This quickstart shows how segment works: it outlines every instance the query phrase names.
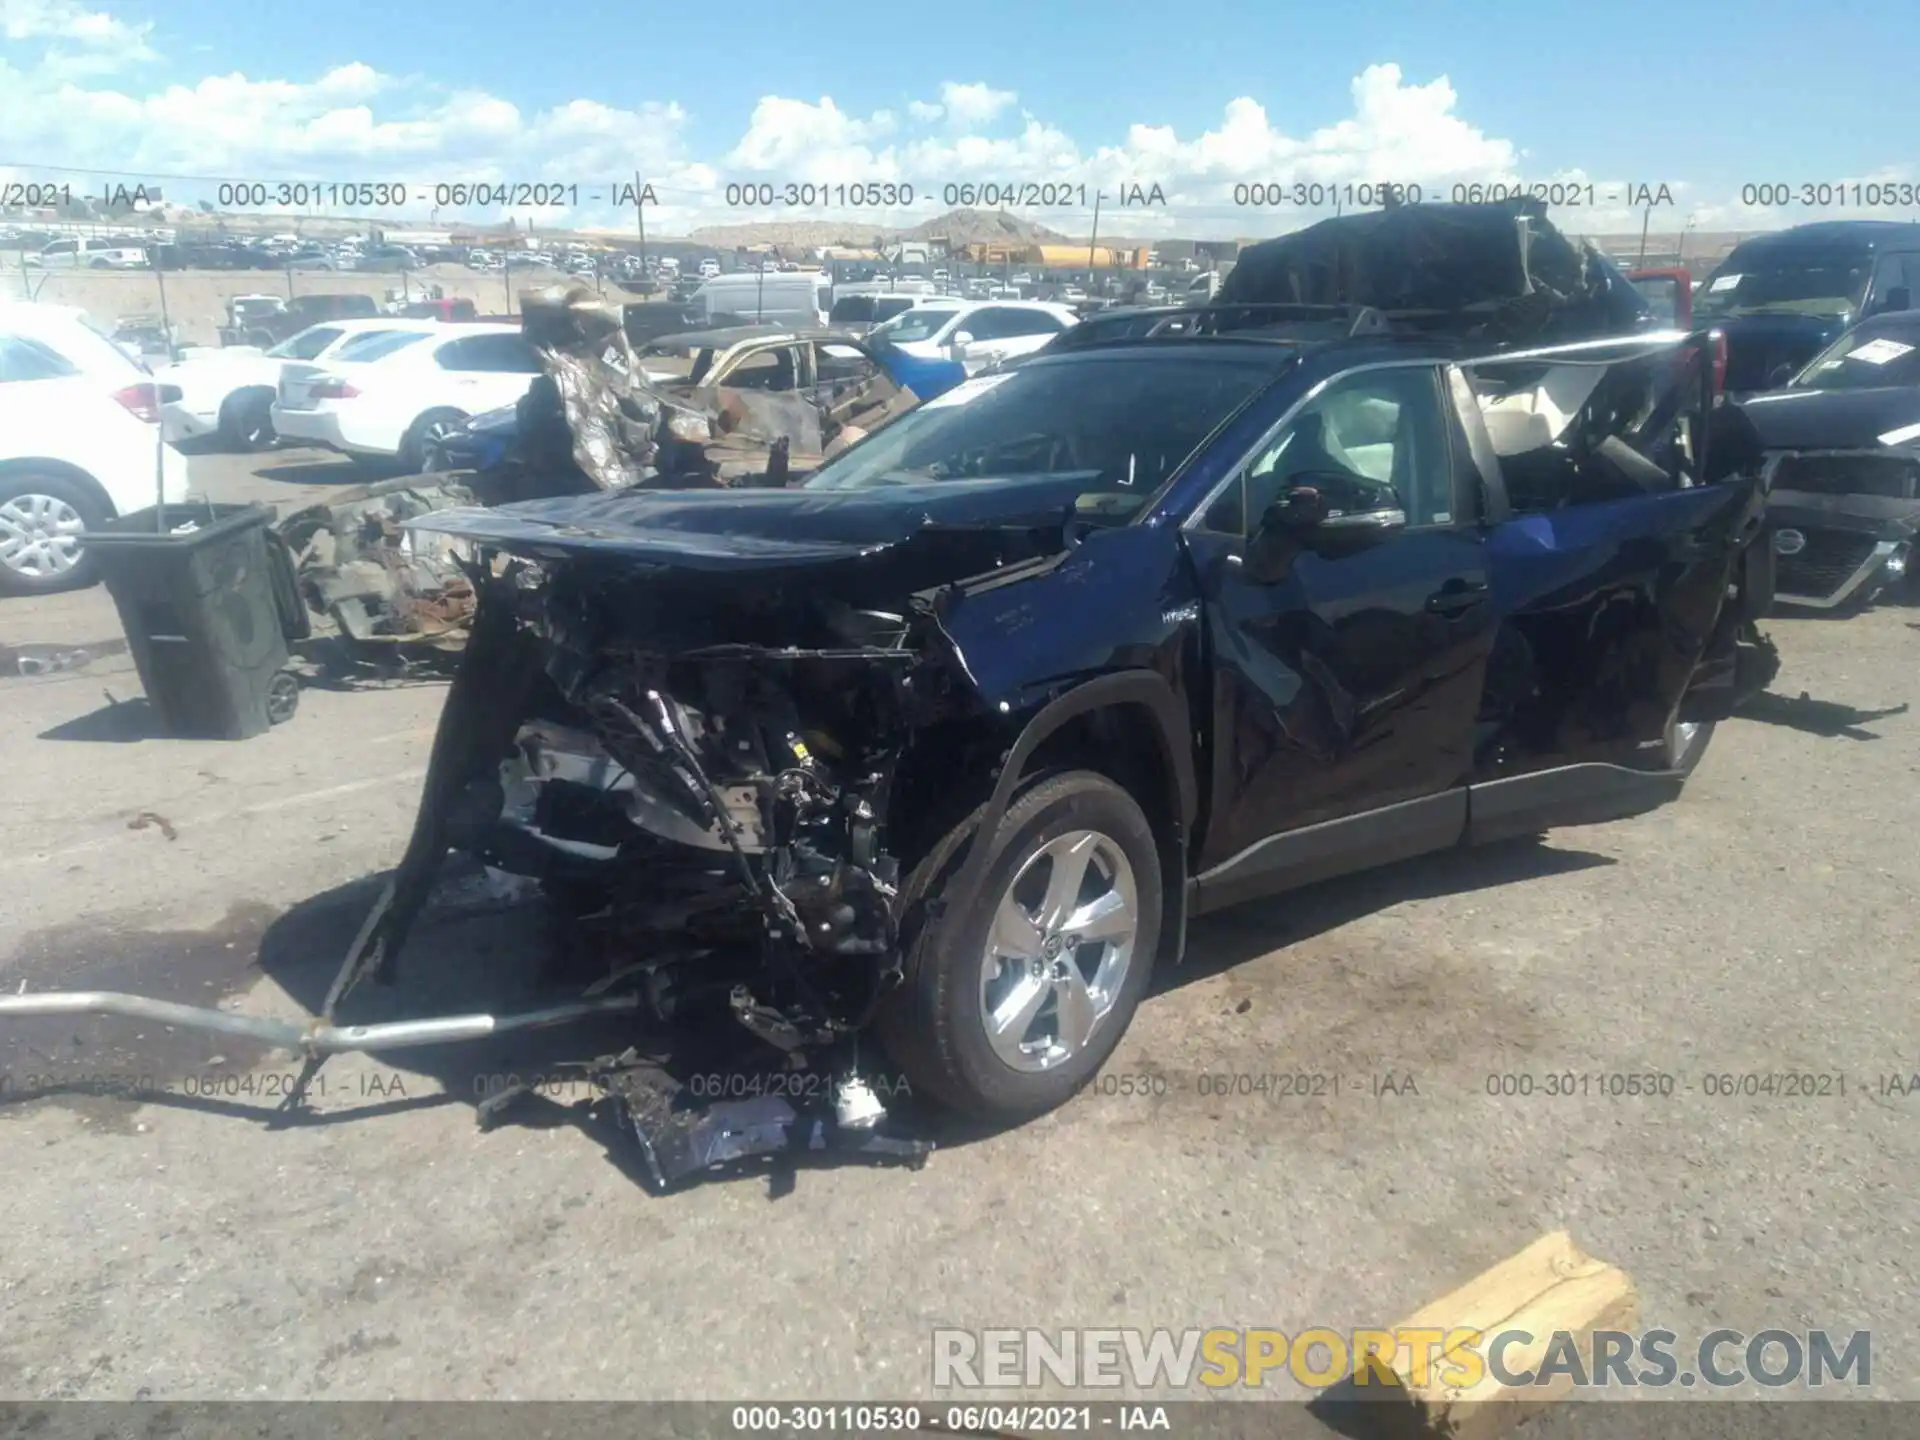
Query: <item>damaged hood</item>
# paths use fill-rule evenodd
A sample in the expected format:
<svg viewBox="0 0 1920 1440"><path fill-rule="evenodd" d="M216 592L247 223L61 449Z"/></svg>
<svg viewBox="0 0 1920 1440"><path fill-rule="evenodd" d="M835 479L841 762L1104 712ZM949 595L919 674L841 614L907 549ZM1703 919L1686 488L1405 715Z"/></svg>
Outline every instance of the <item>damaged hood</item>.
<svg viewBox="0 0 1920 1440"><path fill-rule="evenodd" d="M686 569L711 570L793 567L849 560L898 546L929 530L1027 530L1064 527L1091 472L1064 472L1040 476L947 480L850 490L815 489L663 491L642 490L533 501L494 508L449 509L418 518L409 528L452 535L533 559L604 557Z"/></svg>
<svg viewBox="0 0 1920 1440"><path fill-rule="evenodd" d="M1766 450L1883 449L1881 435L1912 429L1920 422L1920 391L1911 386L1837 389L1784 389L1749 397L1740 403ZM1915 431L1905 444L1920 442L1920 431Z"/></svg>

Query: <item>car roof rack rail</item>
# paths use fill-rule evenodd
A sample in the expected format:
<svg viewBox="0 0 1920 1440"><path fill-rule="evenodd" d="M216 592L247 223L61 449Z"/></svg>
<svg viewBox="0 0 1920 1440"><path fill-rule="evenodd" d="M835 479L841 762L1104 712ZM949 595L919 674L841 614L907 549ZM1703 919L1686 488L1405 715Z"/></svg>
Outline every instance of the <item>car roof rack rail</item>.
<svg viewBox="0 0 1920 1440"><path fill-rule="evenodd" d="M1211 302L1169 313L1149 334L1180 333L1222 334L1294 323L1321 324L1342 329L1347 338L1395 334L1397 328L1388 313L1369 305L1268 302ZM1191 319L1187 332L1172 331L1171 327L1181 319Z"/></svg>

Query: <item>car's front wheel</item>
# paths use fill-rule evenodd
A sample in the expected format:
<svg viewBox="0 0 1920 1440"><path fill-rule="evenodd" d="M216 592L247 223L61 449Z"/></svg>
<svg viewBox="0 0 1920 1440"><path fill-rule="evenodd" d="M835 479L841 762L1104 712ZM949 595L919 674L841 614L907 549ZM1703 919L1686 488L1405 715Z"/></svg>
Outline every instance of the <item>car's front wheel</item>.
<svg viewBox="0 0 1920 1440"><path fill-rule="evenodd" d="M998 1124L1016 1123L1060 1106L1093 1078L1116 1048L1150 982L1162 915L1161 866L1151 824L1133 797L1104 775L1075 770L1043 780L1015 799L992 836L977 836L978 814L952 830L910 874L901 892L905 980L881 1011L880 1034L888 1053L913 1089L957 1111ZM988 846L984 876L973 899L949 894L972 842Z"/></svg>
<svg viewBox="0 0 1920 1440"><path fill-rule="evenodd" d="M23 595L43 594L88 585L95 579L95 568L80 539L83 531L102 522L108 515L100 500L76 481L55 473L17 472L0 476L0 594Z"/></svg>

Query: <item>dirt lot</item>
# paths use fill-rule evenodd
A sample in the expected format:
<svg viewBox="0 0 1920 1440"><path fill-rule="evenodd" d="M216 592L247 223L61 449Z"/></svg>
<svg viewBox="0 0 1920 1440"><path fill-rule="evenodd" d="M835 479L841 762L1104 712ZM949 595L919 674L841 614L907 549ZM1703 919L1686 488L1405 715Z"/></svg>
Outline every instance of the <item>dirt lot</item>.
<svg viewBox="0 0 1920 1440"><path fill-rule="evenodd" d="M926 1394L933 1326L1380 1326L1562 1224L1639 1282L1643 1321L1695 1338L1716 1327L1872 1329L1876 1396L1920 1399L1919 1099L1874 1094L1881 1077L1918 1071L1912 907L1920 882L1916 612L1892 607L1851 622L1781 621L1783 693L1721 728L1683 802L1653 816L1513 847L1445 856L1266 903L1201 926L1184 970L1162 977L1108 1075L1158 1077L1153 1098L1095 1093L1012 1135L953 1136L925 1170L803 1169L787 1194L746 1178L659 1200L633 1182L625 1138L582 1119L571 1080L481 1134L472 1101L488 1073L543 1071L557 1051L515 1042L336 1064L312 1121L275 1129L270 1090L291 1067L224 1042L107 1020L11 1027L0 1034L0 1075L150 1075L176 1092L137 1103L85 1094L0 1103L7 1211L0 1244L0 1395L19 1397L890 1397ZM108 645L84 671L0 679L7 804L0 807L0 984L115 986L287 1015L313 1005L409 824L440 691L309 692L293 722L245 745L147 739L132 672ZM532 917L444 919L418 936L399 991L369 995L357 1015L511 1002L526 992ZM101 592L0 605L0 646L113 641L118 625ZM299 500L347 476L316 456L194 462L215 496ZM1490 1097L1489 1076L1655 1071L1680 1082L1667 1099ZM1709 1097L1702 1077L1790 1071L1846 1076L1844 1098ZM1340 1099L1200 1095L1201 1074L1345 1076ZM1355 1095L1354 1080L1412 1076L1418 1093Z"/></svg>
<svg viewBox="0 0 1920 1440"><path fill-rule="evenodd" d="M405 291L408 299L425 299L437 285L448 299L472 299L481 314L517 314L520 291L572 282L555 270L480 273L457 265L437 265L403 275L313 270L155 273L151 271L22 271L17 265L0 258L0 298L35 298L44 302L80 306L96 321L109 327L124 315L159 315L161 285L164 281L167 312L187 345L217 345L228 297L239 295L365 294L378 301ZM611 282L603 282L606 292L624 294Z"/></svg>

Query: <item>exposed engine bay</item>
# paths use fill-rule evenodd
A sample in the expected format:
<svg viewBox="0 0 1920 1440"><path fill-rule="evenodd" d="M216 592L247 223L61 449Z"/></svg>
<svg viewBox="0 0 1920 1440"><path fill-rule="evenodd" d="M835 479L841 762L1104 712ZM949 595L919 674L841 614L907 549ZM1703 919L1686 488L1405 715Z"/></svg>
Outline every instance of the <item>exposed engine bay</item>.
<svg viewBox="0 0 1920 1440"><path fill-rule="evenodd" d="M742 1025L780 1049L827 1045L864 1027L898 966L893 913L899 866L882 848L887 779L902 743L903 680L919 657L898 647L907 623L900 615L844 610L819 600L815 644L774 649L717 640L670 597L640 587L594 586L564 572L541 598L535 628L546 643L546 671L498 775L475 780L455 802L457 845L504 869L560 884L589 899L588 923L629 940L646 935L645 988L664 1022L692 991L725 984L727 1002ZM719 978L711 960L729 954L747 956L769 983L763 992L741 977ZM688 647L671 654L656 647L670 636ZM640 617L652 609L659 629Z"/></svg>

